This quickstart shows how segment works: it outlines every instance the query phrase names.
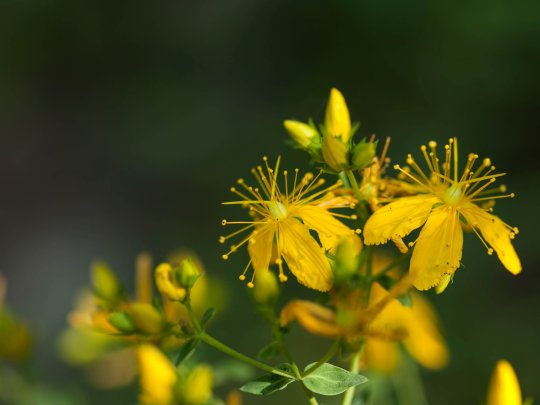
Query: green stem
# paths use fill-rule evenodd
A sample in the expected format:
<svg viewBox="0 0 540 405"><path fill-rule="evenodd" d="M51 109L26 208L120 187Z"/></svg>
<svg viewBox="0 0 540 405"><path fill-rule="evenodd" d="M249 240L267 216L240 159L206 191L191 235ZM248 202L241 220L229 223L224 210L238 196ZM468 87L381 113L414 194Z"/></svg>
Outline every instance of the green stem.
<svg viewBox="0 0 540 405"><path fill-rule="evenodd" d="M358 373L359 367L359 361L361 357L363 350L363 344L362 347L355 353L351 359L349 370L352 373ZM342 401L342 405L351 405L355 394L355 386L354 386L347 389L345 393Z"/></svg>
<svg viewBox="0 0 540 405"><path fill-rule="evenodd" d="M362 227L368 219L369 214L364 203L364 198L362 197L358 183L354 174L351 170L345 170L344 172L347 178L353 192L358 201L357 206L357 210L359 217L359 222Z"/></svg>
<svg viewBox="0 0 540 405"><path fill-rule="evenodd" d="M312 366L306 370L305 371L302 376L305 377L313 372L317 369L323 364L327 362L332 358L334 357L340 346L340 340L336 340L324 355Z"/></svg>
<svg viewBox="0 0 540 405"><path fill-rule="evenodd" d="M220 351L232 357L251 365L264 371L297 380L296 376L281 370L275 368L245 355L235 350L221 342L209 335L205 332L200 332L199 337L202 341Z"/></svg>

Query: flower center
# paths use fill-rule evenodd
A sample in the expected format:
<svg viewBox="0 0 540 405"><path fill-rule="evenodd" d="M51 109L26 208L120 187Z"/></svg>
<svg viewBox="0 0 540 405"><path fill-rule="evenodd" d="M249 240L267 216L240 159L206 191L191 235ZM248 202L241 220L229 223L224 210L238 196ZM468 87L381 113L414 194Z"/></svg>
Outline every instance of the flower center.
<svg viewBox="0 0 540 405"><path fill-rule="evenodd" d="M445 191L442 199L446 203L451 205L455 205L459 203L461 200L463 196L462 190L458 184L454 184Z"/></svg>
<svg viewBox="0 0 540 405"><path fill-rule="evenodd" d="M285 205L277 201L270 201L268 204L268 208L271 215L274 219L281 220L285 219L287 216L287 211Z"/></svg>

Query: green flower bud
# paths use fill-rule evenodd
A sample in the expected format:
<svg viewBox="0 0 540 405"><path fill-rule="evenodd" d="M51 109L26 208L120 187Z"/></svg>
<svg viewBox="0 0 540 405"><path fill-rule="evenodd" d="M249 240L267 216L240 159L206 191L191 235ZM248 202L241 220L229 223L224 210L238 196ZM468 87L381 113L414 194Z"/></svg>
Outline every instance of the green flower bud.
<svg viewBox="0 0 540 405"><path fill-rule="evenodd" d="M283 124L290 136L296 144L303 148L307 149L311 143L320 141L320 137L318 131L311 126L302 122L294 120L285 120Z"/></svg>
<svg viewBox="0 0 540 405"><path fill-rule="evenodd" d="M362 141L355 146L352 151L352 166L356 169L360 170L366 167L371 164L375 155L376 151L376 143L372 142L364 142Z"/></svg>
<svg viewBox="0 0 540 405"><path fill-rule="evenodd" d="M337 247L335 256L334 273L336 282L348 280L358 269L359 248L356 246L350 238L344 238Z"/></svg>
<svg viewBox="0 0 540 405"><path fill-rule="evenodd" d="M279 296L279 285L278 280L276 276L272 271L265 269L256 271L255 281L253 287L253 298L256 303L263 305L271 305L275 304Z"/></svg>
<svg viewBox="0 0 540 405"><path fill-rule="evenodd" d="M341 172L348 164L348 148L346 144L341 141L341 139L330 135L324 137L322 149L322 153L325 163L336 172Z"/></svg>
<svg viewBox="0 0 540 405"><path fill-rule="evenodd" d="M135 327L131 318L127 313L123 312L114 312L108 315L108 320L110 324L120 331L124 333L130 333L134 331Z"/></svg>
<svg viewBox="0 0 540 405"><path fill-rule="evenodd" d="M120 297L121 290L121 286L118 280L110 268L103 262L95 262L92 267L91 272L91 281L97 296L107 301L113 301Z"/></svg>
<svg viewBox="0 0 540 405"><path fill-rule="evenodd" d="M189 258L185 258L187 259L182 260L180 264L179 269L175 272L179 285L187 289L191 289L199 277L200 277L201 273L194 261Z"/></svg>

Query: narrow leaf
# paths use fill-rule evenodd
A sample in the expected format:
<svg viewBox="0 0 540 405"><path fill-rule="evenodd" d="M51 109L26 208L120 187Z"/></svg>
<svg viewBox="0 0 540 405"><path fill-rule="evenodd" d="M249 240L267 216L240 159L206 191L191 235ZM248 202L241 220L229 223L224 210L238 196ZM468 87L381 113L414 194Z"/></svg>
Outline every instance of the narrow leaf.
<svg viewBox="0 0 540 405"><path fill-rule="evenodd" d="M258 378L243 385L240 389L241 391L257 395L268 395L274 392L281 390L285 388L291 383L295 381L294 379L282 376L276 374L270 373L271 374L266 374ZM287 363L276 367L282 370L290 372L290 367Z"/></svg>
<svg viewBox="0 0 540 405"><path fill-rule="evenodd" d="M216 313L217 312L215 308L210 308L206 310L202 317L200 322L202 327L204 328L208 323L208 322L212 320Z"/></svg>
<svg viewBox="0 0 540 405"><path fill-rule="evenodd" d="M367 382L367 378L361 375L353 373L341 368L328 363L324 363L303 379L305 386L313 392L322 395L337 395L354 386ZM306 370L316 364L315 362L306 367Z"/></svg>
<svg viewBox="0 0 540 405"><path fill-rule="evenodd" d="M189 357L198 345L200 341L199 339L189 339L178 349L177 356L175 362L176 366L180 365L181 363Z"/></svg>

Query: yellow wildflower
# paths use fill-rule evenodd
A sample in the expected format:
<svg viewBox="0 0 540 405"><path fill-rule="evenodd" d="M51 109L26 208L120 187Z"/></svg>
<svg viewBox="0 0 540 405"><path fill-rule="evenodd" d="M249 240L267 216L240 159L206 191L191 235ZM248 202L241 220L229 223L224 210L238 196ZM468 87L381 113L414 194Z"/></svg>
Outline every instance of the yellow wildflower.
<svg viewBox="0 0 540 405"><path fill-rule="evenodd" d="M231 191L240 197L239 201L228 202L223 204L237 204L247 207L254 220L249 221L231 222L223 219L222 225L236 224L245 225L241 229L219 239L221 243L245 231L250 231L249 235L243 238L240 243L232 246L230 251L222 256L225 260L242 245L248 243L248 252L251 259L240 278L243 281L250 266L254 269L253 276L248 286L253 288L255 275L260 270L267 270L272 263L279 267L279 279L283 282L287 280L283 267L284 261L300 283L315 290L328 291L331 287L333 281L331 267L325 255L325 250L334 250L343 237L351 237L360 245L360 239L352 231L335 217L354 219L356 215L345 215L331 212L330 209L355 206L352 197L336 196L336 190L343 188L341 181L317 191L325 182L319 175L313 176L310 172L299 179L299 170L295 170L293 183L291 189L287 171L283 171L284 181L284 189L279 189L278 180L280 159L278 158L275 168L270 168L265 156L266 171L260 166L251 170L258 183L259 187L251 187L242 179L238 180L239 189L232 187ZM318 234L320 243L310 234L311 229Z"/></svg>
<svg viewBox="0 0 540 405"><path fill-rule="evenodd" d="M445 147L445 162L440 166L435 142L429 142L429 149L425 146L420 147L430 172L426 175L410 154L407 159L408 168L395 167L411 182L418 195L403 197L375 211L366 223L364 240L367 245L386 243L390 239L402 238L418 228L423 226L417 241L409 245L416 245L411 260L410 270L416 289L426 290L440 283L444 276L453 274L459 266L462 253L463 237L463 220L476 233L490 254L495 251L503 265L513 274L518 274L521 270L521 263L512 245L511 241L518 232L517 228L511 227L490 213L493 209L481 207L486 201L514 196L514 194L494 195L498 192L503 192L504 188L487 189L501 174L493 174L494 168L489 159L484 159L480 166L473 171L478 155L470 154L462 175L458 177L458 156L457 139L453 137Z"/></svg>
<svg viewBox="0 0 540 405"><path fill-rule="evenodd" d="M211 368L206 365L197 365L188 375L182 386L181 393L182 404L189 405L202 405L207 403L210 399L212 395L213 374Z"/></svg>
<svg viewBox="0 0 540 405"><path fill-rule="evenodd" d="M340 91L335 88L331 88L330 94L325 114L325 120L324 124L327 136L339 137L343 143L347 143L350 138L351 132L351 124L350 115L344 97Z"/></svg>
<svg viewBox="0 0 540 405"><path fill-rule="evenodd" d="M137 349L137 359L140 375L140 384L141 388L140 401L142 405L168 405L172 404L174 397L174 385L176 384L178 377L175 369L171 363L161 351L151 344L141 344Z"/></svg>
<svg viewBox="0 0 540 405"><path fill-rule="evenodd" d="M517 377L510 363L505 360L500 360L497 363L492 376L487 397L487 405L522 405L522 400L521 391Z"/></svg>
<svg viewBox="0 0 540 405"><path fill-rule="evenodd" d="M167 263L162 263L156 268L155 275L155 279L156 285L160 293L165 297L171 300L181 301L184 300L187 292L185 288L179 285L176 280L173 273L173 269L171 265Z"/></svg>

